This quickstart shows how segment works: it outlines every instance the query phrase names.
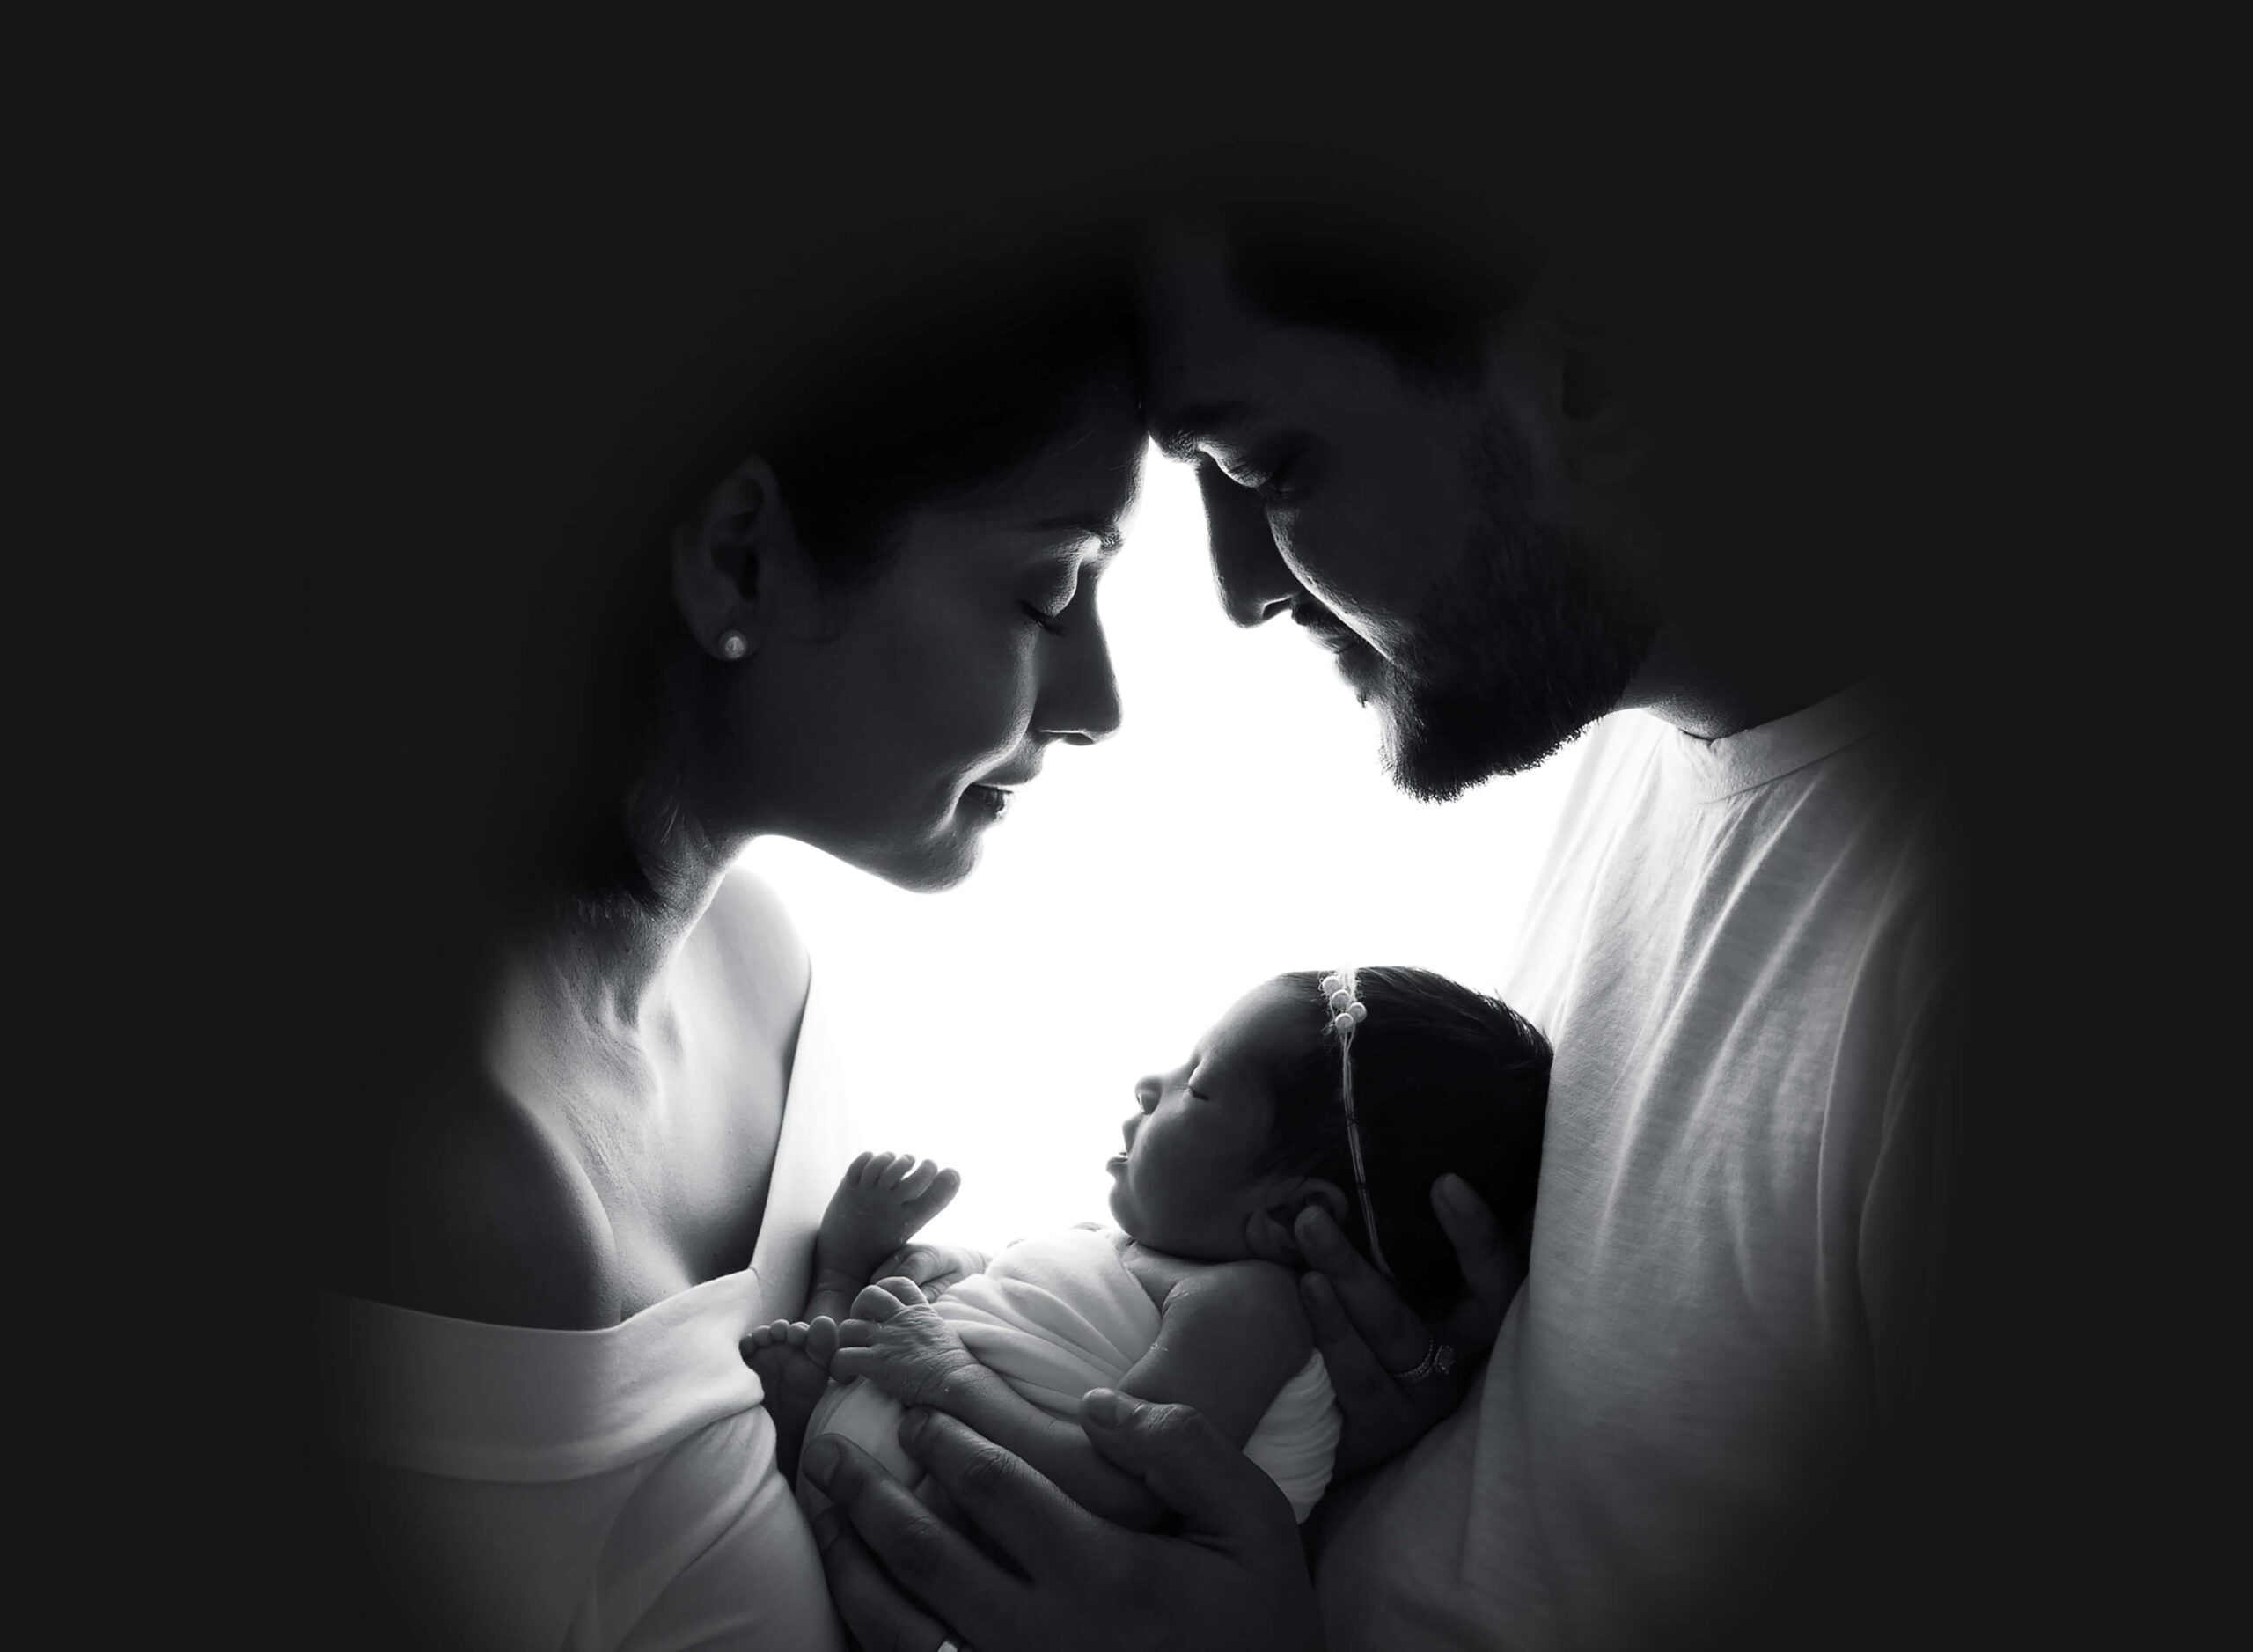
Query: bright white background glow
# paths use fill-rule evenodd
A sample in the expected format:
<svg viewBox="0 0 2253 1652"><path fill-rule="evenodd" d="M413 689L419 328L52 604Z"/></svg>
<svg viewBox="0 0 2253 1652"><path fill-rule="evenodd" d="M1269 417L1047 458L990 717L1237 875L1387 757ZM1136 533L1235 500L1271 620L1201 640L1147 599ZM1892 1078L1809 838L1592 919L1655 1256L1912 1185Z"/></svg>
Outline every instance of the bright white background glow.
<svg viewBox="0 0 2253 1652"><path fill-rule="evenodd" d="M1053 747L1043 775L987 834L980 869L956 891L908 895L796 842L770 839L752 845L744 862L777 888L807 940L833 1024L847 1032L859 1141L933 1157L963 1172L963 1193L925 1235L992 1249L1024 1234L1107 1218L1105 1158L1119 1148L1136 1078L1182 1061L1195 1038L1247 989L1283 969L1413 963L1493 991L1582 748L1574 745L1531 774L1496 780L1449 805L1422 805L1394 789L1381 768L1374 715L1356 705L1331 657L1286 619L1247 633L1229 624L1215 600L1193 473L1151 452L1124 547L1099 593L1126 707L1122 731L1096 748Z"/></svg>

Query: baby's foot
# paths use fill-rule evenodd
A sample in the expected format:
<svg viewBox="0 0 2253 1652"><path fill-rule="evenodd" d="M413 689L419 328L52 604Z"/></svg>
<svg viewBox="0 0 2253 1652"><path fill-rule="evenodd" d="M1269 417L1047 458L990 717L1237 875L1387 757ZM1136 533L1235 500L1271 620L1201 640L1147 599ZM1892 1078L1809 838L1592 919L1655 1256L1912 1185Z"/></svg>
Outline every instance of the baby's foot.
<svg viewBox="0 0 2253 1652"><path fill-rule="evenodd" d="M778 1466L785 1479L795 1478L797 1457L810 1415L829 1384L828 1369L837 1347L837 1325L826 1316L809 1324L780 1319L757 1328L739 1343L740 1355L760 1377L765 1391L765 1405L778 1433Z"/></svg>
<svg viewBox="0 0 2253 1652"><path fill-rule="evenodd" d="M859 1155L845 1173L821 1222L818 1243L822 1273L850 1278L854 1289L868 1282L876 1267L896 1252L957 1195L962 1181L957 1171L939 1168L932 1160L888 1153Z"/></svg>

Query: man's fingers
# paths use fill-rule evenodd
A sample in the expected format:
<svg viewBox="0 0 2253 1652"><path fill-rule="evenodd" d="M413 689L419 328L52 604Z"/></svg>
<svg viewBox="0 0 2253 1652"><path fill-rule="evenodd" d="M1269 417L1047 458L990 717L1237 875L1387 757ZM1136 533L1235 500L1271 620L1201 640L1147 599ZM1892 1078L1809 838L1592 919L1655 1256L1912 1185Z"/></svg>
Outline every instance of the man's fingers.
<svg viewBox="0 0 2253 1652"><path fill-rule="evenodd" d="M801 1462L804 1471L835 1505L890 1578L972 1644L1003 1640L1002 1628L1018 1615L1016 1597L1024 1586L920 1502L865 1452L836 1435L823 1435L808 1443ZM896 1644L870 1639L855 1626L865 1647ZM876 1622L887 1625L894 1615L889 1608ZM845 1536L840 1529L827 1547L833 1550Z"/></svg>
<svg viewBox="0 0 2253 1652"><path fill-rule="evenodd" d="M824 1510L812 1523L833 1604L859 1647L867 1651L897 1647L936 1648L950 1638L947 1629L920 1607L892 1582L843 1514L833 1507Z"/></svg>
<svg viewBox="0 0 2253 1652"><path fill-rule="evenodd" d="M1405 1408L1407 1403L1391 1373L1383 1367L1347 1318L1327 1280L1318 1274L1302 1276L1302 1296L1332 1386L1342 1409L1366 1430L1378 1427L1390 1413Z"/></svg>
<svg viewBox="0 0 2253 1652"><path fill-rule="evenodd" d="M1492 1340L1524 1274L1523 1261L1508 1242L1488 1207L1462 1178L1450 1173L1437 1179L1431 1193L1433 1211L1453 1246L1470 1301L1467 1311L1457 1313L1449 1329L1482 1345Z"/></svg>
<svg viewBox="0 0 2253 1652"><path fill-rule="evenodd" d="M1136 1476L1183 1521L1183 1535L1200 1537L1231 1550L1248 1538L1281 1536L1295 1544L1295 1525L1289 1504L1273 1481L1190 1406L1145 1403L1112 1390L1092 1390L1083 1401L1082 1427L1099 1453L1122 1471Z"/></svg>
<svg viewBox="0 0 2253 1652"><path fill-rule="evenodd" d="M968 1521L1031 1576L1047 1575L1083 1565L1091 1543L1099 1539L1093 1517L1028 1464L952 1417L918 1406L905 1413L898 1433L902 1446L936 1479Z"/></svg>
<svg viewBox="0 0 2253 1652"><path fill-rule="evenodd" d="M1391 1282L1353 1249L1325 1209L1310 1205L1296 1220L1295 1235L1310 1264L1325 1277L1361 1340L1379 1362L1392 1369L1407 1369L1421 1358L1428 1341L1428 1328L1400 1299Z"/></svg>

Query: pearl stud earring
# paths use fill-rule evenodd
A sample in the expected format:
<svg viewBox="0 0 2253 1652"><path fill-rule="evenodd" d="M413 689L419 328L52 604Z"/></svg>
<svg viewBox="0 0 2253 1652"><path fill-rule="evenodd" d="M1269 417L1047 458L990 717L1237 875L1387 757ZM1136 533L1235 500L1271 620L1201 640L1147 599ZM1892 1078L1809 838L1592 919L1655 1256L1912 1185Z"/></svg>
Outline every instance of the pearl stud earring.
<svg viewBox="0 0 2253 1652"><path fill-rule="evenodd" d="M718 642L719 650L723 657L730 661L741 660L748 651L748 642L739 630L730 629L722 634Z"/></svg>

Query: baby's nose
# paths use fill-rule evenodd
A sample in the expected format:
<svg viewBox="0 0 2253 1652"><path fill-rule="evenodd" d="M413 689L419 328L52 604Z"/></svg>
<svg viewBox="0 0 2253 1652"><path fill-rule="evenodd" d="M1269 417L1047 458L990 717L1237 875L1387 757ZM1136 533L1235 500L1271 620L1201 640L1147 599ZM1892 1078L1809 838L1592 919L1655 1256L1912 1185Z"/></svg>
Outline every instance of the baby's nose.
<svg viewBox="0 0 2253 1652"><path fill-rule="evenodd" d="M1163 1084L1156 1076L1146 1076L1135 1085L1134 1093L1138 1106L1146 1113L1155 1107L1162 1093Z"/></svg>

